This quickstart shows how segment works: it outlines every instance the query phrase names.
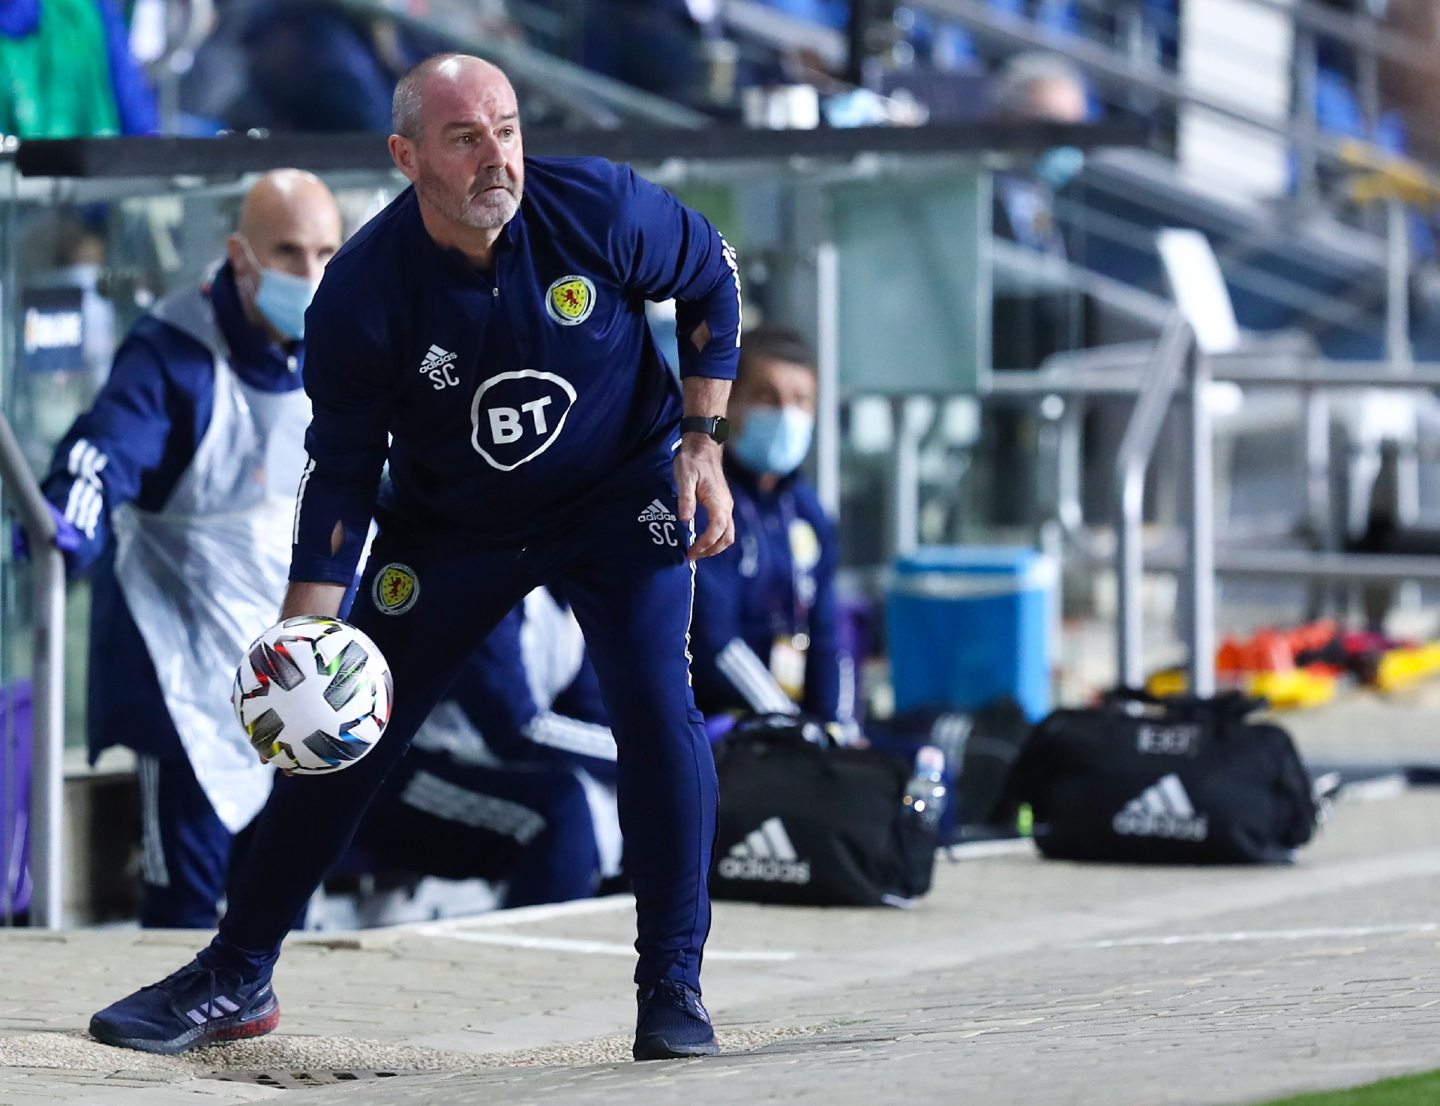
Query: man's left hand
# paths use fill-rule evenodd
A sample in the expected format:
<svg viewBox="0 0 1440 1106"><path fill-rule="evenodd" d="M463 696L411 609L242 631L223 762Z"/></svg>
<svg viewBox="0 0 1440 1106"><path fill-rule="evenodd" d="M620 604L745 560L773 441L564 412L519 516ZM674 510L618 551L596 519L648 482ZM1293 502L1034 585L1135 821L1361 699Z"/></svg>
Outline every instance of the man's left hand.
<svg viewBox="0 0 1440 1106"><path fill-rule="evenodd" d="M733 514L733 500L722 468L722 450L721 445L704 435L685 434L675 458L674 472L679 498L679 520L689 523L695 516L697 503L705 508L708 521L707 529L689 546L688 557L691 561L721 553L735 541Z"/></svg>

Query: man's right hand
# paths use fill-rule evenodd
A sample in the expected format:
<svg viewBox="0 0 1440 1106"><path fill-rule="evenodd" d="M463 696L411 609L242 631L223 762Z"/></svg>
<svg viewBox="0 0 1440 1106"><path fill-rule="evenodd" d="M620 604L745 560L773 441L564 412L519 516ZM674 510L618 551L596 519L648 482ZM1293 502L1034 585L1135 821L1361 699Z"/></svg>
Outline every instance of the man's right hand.
<svg viewBox="0 0 1440 1106"><path fill-rule="evenodd" d="M83 539L79 530L54 505L47 502L46 505L55 524L56 530L52 544L64 554L70 554L78 549ZM30 545L28 535L23 525L18 522L12 524L12 556L18 563L30 560Z"/></svg>

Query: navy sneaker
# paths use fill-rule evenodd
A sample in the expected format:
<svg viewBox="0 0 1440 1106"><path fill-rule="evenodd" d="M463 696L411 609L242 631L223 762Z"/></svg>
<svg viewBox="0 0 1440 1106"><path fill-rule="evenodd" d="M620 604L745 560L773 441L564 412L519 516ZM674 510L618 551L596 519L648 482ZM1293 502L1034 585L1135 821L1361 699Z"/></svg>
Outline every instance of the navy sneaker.
<svg viewBox="0 0 1440 1106"><path fill-rule="evenodd" d="M248 981L237 972L206 967L197 959L159 982L143 988L96 1013L90 1021L89 1032L98 1042L153 1053L176 1054L204 1044L256 1037L270 1032L279 1024L279 1005L268 976Z"/></svg>
<svg viewBox="0 0 1440 1106"><path fill-rule="evenodd" d="M639 1007L635 1040L632 1052L636 1061L715 1055L719 1050L708 1013L701 1002L699 994L683 983L667 979L640 988L638 992Z"/></svg>

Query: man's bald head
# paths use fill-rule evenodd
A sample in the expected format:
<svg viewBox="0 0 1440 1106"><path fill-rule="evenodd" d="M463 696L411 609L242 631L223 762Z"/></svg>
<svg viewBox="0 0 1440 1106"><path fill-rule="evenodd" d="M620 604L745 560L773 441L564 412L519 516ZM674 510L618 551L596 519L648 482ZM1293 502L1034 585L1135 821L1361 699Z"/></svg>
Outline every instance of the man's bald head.
<svg viewBox="0 0 1440 1106"><path fill-rule="evenodd" d="M341 246L342 238L341 218L334 198L328 187L312 173L294 169L280 169L265 174L244 197L237 229L227 242L227 255L233 268L247 315L256 325L265 325L263 314L254 306L262 270L273 270L301 278L312 285L318 284L326 264Z"/></svg>
<svg viewBox="0 0 1440 1106"><path fill-rule="evenodd" d="M340 230L340 217L333 195L325 184L312 173L296 169L281 169L265 173L243 199L237 231L252 241L256 238L273 236L278 228L301 223L330 224L337 247Z"/></svg>
<svg viewBox="0 0 1440 1106"><path fill-rule="evenodd" d="M392 126L394 132L414 142L421 141L425 125L427 93L448 97L471 94L476 90L494 91L515 101L515 94L507 76L496 66L471 54L443 53L430 56L419 62L399 79L392 98Z"/></svg>
<svg viewBox="0 0 1440 1106"><path fill-rule="evenodd" d="M395 131L388 139L395 166L414 184L428 233L440 244L462 250L479 264L488 265L488 252L500 230L516 215L523 195L524 152L515 90L502 70L478 57L462 54L441 54L425 59L405 75L396 87L393 106Z"/></svg>

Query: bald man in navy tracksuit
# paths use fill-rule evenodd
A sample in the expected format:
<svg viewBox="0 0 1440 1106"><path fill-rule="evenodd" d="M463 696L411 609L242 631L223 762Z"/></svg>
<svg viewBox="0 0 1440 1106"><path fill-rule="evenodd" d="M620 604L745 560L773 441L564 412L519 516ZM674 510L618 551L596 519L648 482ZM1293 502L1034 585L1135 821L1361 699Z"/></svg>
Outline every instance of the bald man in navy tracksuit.
<svg viewBox="0 0 1440 1106"><path fill-rule="evenodd" d="M618 802L637 907L637 1060L709 1054L718 1050L699 990L701 955L711 919L706 878L716 829L714 767L689 685L686 643L693 592L693 562L733 543L732 507L721 464L723 417L739 345L740 290L733 252L708 222L626 168L598 159L524 158L515 95L503 72L471 56L445 55L423 62L396 86L391 156L414 185L354 236L329 267L307 318L307 388L315 412L306 440L310 461L299 492L286 617L337 612L374 512L379 528L351 619L377 642L393 670L395 709L384 738L368 756L341 773L281 780L261 815L216 940L187 967L95 1014L90 1032L107 1043L165 1053L271 1030L280 1017L269 976L285 932L328 866L346 846L367 803L472 650L528 591L543 583L561 583L586 636L618 748ZM676 299L681 385L663 361L645 324L644 301ZM707 508L707 530L692 540L696 503ZM389 483L376 494L387 459Z"/></svg>

